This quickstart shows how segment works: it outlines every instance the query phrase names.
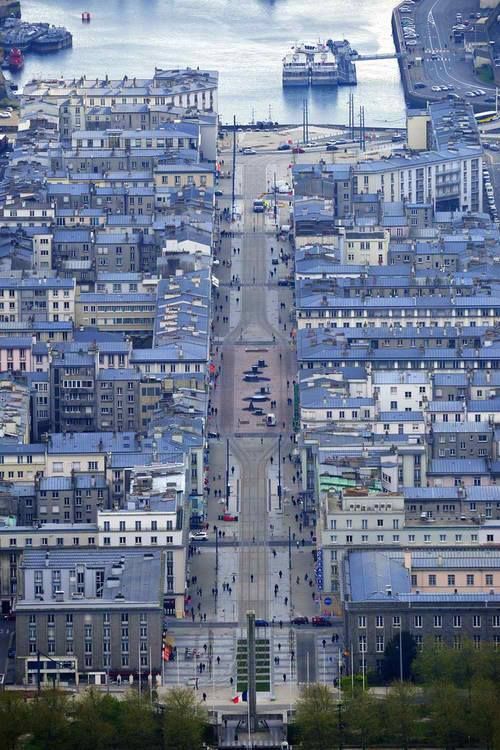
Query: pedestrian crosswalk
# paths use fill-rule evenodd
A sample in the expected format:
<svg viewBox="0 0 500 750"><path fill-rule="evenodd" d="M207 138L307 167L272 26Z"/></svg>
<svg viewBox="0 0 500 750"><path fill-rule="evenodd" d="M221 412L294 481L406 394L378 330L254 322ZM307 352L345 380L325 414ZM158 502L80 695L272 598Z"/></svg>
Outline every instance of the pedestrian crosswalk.
<svg viewBox="0 0 500 750"><path fill-rule="evenodd" d="M339 673L339 654L341 653L340 644L335 638L335 634L323 631L316 634L316 649L318 669L318 681L327 684L337 684Z"/></svg>
<svg viewBox="0 0 500 750"><path fill-rule="evenodd" d="M235 655L236 631L214 630L203 628L198 634L193 632L176 632L173 640L175 660L164 663L163 673L164 683L167 687L177 685L187 685L199 690L214 687L230 687L235 681L236 670Z"/></svg>

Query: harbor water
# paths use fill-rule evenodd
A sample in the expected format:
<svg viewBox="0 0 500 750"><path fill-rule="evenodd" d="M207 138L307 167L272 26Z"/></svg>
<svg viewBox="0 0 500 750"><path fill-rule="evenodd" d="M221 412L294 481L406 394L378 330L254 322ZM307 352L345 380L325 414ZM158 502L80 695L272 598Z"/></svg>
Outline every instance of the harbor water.
<svg viewBox="0 0 500 750"><path fill-rule="evenodd" d="M366 125L393 126L404 124L405 103L397 61L393 59L357 63L358 83L357 87L282 90L281 81L282 59L291 45L299 41L347 38L360 53L393 52L390 18L395 0L247 0L77 0L22 0L23 20L44 21L67 28L73 35L73 47L48 56L30 54L26 59L24 70L12 78L20 84L34 77L71 77L85 74L89 77L151 76L155 65L161 67L198 66L218 70L220 74L219 109L223 122L231 121L234 113L240 122L270 118L283 123L301 122L304 96L309 100L309 122L314 123L347 123L348 93L353 90L356 110L364 104ZM85 11L91 12L91 23L82 23L81 15Z"/></svg>

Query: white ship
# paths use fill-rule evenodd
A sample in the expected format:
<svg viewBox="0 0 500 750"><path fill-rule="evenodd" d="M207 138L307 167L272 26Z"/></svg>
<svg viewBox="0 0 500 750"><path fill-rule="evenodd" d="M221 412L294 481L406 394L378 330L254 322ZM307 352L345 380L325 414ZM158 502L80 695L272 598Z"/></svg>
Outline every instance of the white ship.
<svg viewBox="0 0 500 750"><path fill-rule="evenodd" d="M292 46L291 50L283 59L283 67L282 78L283 86L316 86L320 85L333 86L338 85L339 75L337 58L326 44L319 42L314 44L304 43Z"/></svg>

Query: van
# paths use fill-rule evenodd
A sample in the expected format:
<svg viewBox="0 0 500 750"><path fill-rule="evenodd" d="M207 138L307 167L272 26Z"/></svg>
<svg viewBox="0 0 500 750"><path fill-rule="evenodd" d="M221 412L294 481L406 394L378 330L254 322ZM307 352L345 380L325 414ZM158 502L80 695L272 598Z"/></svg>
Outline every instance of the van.
<svg viewBox="0 0 500 750"><path fill-rule="evenodd" d="M273 413L269 413L266 417L266 426L272 427L277 425L276 417Z"/></svg>

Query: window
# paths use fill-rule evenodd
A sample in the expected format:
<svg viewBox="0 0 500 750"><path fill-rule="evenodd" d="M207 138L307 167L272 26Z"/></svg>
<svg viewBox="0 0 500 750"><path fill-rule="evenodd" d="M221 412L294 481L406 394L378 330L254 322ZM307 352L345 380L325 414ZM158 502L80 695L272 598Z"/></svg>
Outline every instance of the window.
<svg viewBox="0 0 500 750"><path fill-rule="evenodd" d="M384 616L380 615L376 615L375 622L376 627L379 628L383 628L384 626Z"/></svg>
<svg viewBox="0 0 500 750"><path fill-rule="evenodd" d="M397 628L401 627L401 619L399 615L395 615L394 617L393 615L393 627Z"/></svg>
<svg viewBox="0 0 500 750"><path fill-rule="evenodd" d="M359 647L359 652L362 653L366 653L367 649L367 636L365 635L360 635L358 639Z"/></svg>
<svg viewBox="0 0 500 750"><path fill-rule="evenodd" d="M493 586L493 574L486 574L485 578L486 580L486 585L489 586Z"/></svg>
<svg viewBox="0 0 500 750"><path fill-rule="evenodd" d="M362 615L358 616L358 628L366 628L366 617L365 615Z"/></svg>
<svg viewBox="0 0 500 750"><path fill-rule="evenodd" d="M433 620L434 629L435 628L441 628L442 626L442 615L434 615Z"/></svg>
<svg viewBox="0 0 500 750"><path fill-rule="evenodd" d="M385 649L384 640L384 636L382 635L377 635L376 638L376 652L379 653L383 653Z"/></svg>
<svg viewBox="0 0 500 750"><path fill-rule="evenodd" d="M429 586L436 586L436 575L434 574L430 574L428 577L428 582Z"/></svg>
<svg viewBox="0 0 500 750"><path fill-rule="evenodd" d="M453 574L449 574L447 578L449 587L450 586L455 586L455 575Z"/></svg>
<svg viewBox="0 0 500 750"><path fill-rule="evenodd" d="M456 628L461 628L462 626L462 619L461 615L453 615L453 627Z"/></svg>
<svg viewBox="0 0 500 750"><path fill-rule="evenodd" d="M481 616L479 615L473 615L472 622L473 629L474 628L480 628L481 626Z"/></svg>
<svg viewBox="0 0 500 750"><path fill-rule="evenodd" d="M474 584L474 575L472 574L467 574L466 579L467 586L473 586Z"/></svg>
<svg viewBox="0 0 500 750"><path fill-rule="evenodd" d="M422 628L423 624L422 617L421 615L415 615L414 618L414 627L417 628Z"/></svg>

